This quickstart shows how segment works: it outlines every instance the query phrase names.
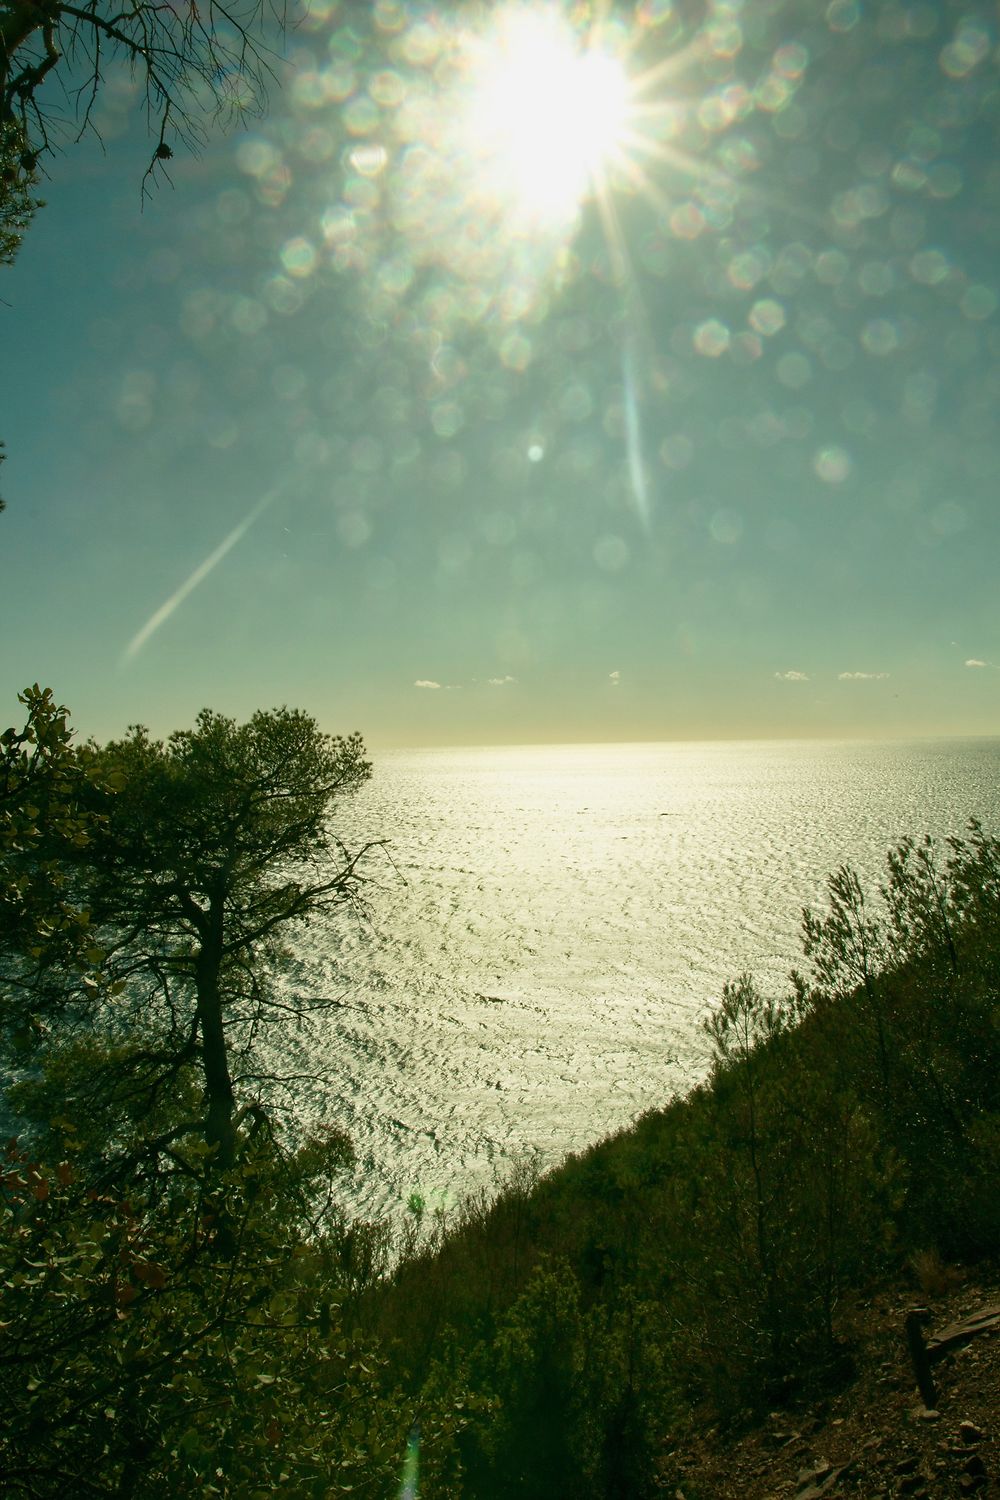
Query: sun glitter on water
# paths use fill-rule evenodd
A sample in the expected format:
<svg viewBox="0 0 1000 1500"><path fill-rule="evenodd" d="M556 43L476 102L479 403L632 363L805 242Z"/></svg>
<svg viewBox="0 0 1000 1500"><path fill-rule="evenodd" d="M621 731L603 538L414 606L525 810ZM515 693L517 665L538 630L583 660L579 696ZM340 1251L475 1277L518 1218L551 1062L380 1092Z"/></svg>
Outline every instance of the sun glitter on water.
<svg viewBox="0 0 1000 1500"><path fill-rule="evenodd" d="M529 5L499 9L489 33L468 40L467 101L460 128L469 149L475 155L487 192L524 228L565 229L588 197L603 192L607 174L621 156L631 101L630 83L621 60L603 46L598 34L582 40L559 7Z"/></svg>

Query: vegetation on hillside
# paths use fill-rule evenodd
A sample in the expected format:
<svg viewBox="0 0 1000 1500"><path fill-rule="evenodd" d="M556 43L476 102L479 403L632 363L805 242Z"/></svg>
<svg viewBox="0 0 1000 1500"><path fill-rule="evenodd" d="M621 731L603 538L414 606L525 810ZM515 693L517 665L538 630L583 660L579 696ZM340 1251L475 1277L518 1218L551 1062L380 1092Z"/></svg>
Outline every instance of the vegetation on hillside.
<svg viewBox="0 0 1000 1500"><path fill-rule="evenodd" d="M392 1356L416 1388L465 1382L479 1411L459 1438L468 1496L642 1496L659 1492L663 1451L698 1411L708 1421L740 1422L844 1383L854 1359L839 1312L843 1304L915 1259L976 1260L1000 1246L1000 843L974 823L964 839L904 841L889 855L884 883L873 903L847 868L829 878L827 910L803 913L803 949L808 966L781 1000L762 997L746 974L729 986L704 1023L712 1065L704 1084L532 1185L517 1183L495 1204L471 1205L370 1299L379 1333L408 1330Z"/></svg>
<svg viewBox="0 0 1000 1500"><path fill-rule="evenodd" d="M351 1145L335 1130L293 1144L281 1125L281 1027L309 1018L304 1001L291 1016L279 984L282 931L356 894L362 868L332 837L329 813L369 772L359 740L329 740L305 716L281 710L241 726L212 713L162 746L138 730L107 748L74 746L63 709L37 687L23 696L26 724L0 738L0 980L9 1113L18 1123L0 1172L0 1482L11 1495L254 1496L633 1497L663 1492L663 1450L697 1411L731 1423L845 1382L853 1364L841 1306L916 1255L969 1260L996 1252L1000 1235L1000 843L977 824L944 844L906 840L892 852L874 900L846 868L830 877L825 910L803 914L804 967L781 998L762 996L748 974L728 985L704 1023L711 1069L701 1086L538 1180L525 1170L499 1196L428 1224L417 1202L393 1262L382 1228L349 1222L338 1196Z"/></svg>

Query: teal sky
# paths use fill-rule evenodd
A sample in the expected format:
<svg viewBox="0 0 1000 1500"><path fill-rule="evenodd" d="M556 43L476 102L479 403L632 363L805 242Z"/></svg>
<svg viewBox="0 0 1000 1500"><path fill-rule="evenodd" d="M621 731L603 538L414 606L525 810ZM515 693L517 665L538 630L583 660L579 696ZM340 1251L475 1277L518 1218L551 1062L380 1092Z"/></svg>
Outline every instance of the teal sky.
<svg viewBox="0 0 1000 1500"><path fill-rule="evenodd" d="M12 270L0 271L0 432L10 456L2 471L3 685L10 723L17 689L38 679L69 705L81 733L105 738L137 720L164 734L207 705L238 716L283 702L309 710L330 730L360 729L371 746L775 736L998 734L1000 701L1000 77L995 6L970 3L741 3L620 6L600 43L630 71L633 91L602 195L574 209L567 167L522 98L510 110L534 132L510 172L539 161L530 201L460 121L484 76L454 63L459 28L480 33L489 59L503 7L323 4L295 29L267 117L182 159L141 208L140 181L150 151L128 79L110 70L97 121L105 146L87 140L50 162L45 199Z"/></svg>

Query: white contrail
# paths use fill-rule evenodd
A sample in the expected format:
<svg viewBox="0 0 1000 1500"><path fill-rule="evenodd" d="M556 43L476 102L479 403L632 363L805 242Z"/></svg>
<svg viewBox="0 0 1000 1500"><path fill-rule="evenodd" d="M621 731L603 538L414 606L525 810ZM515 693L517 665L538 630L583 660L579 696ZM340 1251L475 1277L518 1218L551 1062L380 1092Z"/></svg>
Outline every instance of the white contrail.
<svg viewBox="0 0 1000 1500"><path fill-rule="evenodd" d="M263 512L275 499L279 491L275 489L265 494L247 515L197 567L175 591L150 617L124 649L119 663L123 666L132 661L151 637L215 568L244 536Z"/></svg>

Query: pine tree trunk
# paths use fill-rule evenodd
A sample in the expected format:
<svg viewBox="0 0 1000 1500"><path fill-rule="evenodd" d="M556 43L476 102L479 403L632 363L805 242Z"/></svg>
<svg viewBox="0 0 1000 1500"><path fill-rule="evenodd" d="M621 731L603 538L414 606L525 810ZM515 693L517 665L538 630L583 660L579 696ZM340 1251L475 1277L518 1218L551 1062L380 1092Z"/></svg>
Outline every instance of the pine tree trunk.
<svg viewBox="0 0 1000 1500"><path fill-rule="evenodd" d="M219 1170L226 1171L235 1164L236 1134L234 1126L234 1096L228 1061L219 979L223 953L222 932L222 903L213 901L209 915L209 928L197 957L195 971L203 1069L208 1104L205 1127L205 1137L208 1144L217 1148L214 1161Z"/></svg>

